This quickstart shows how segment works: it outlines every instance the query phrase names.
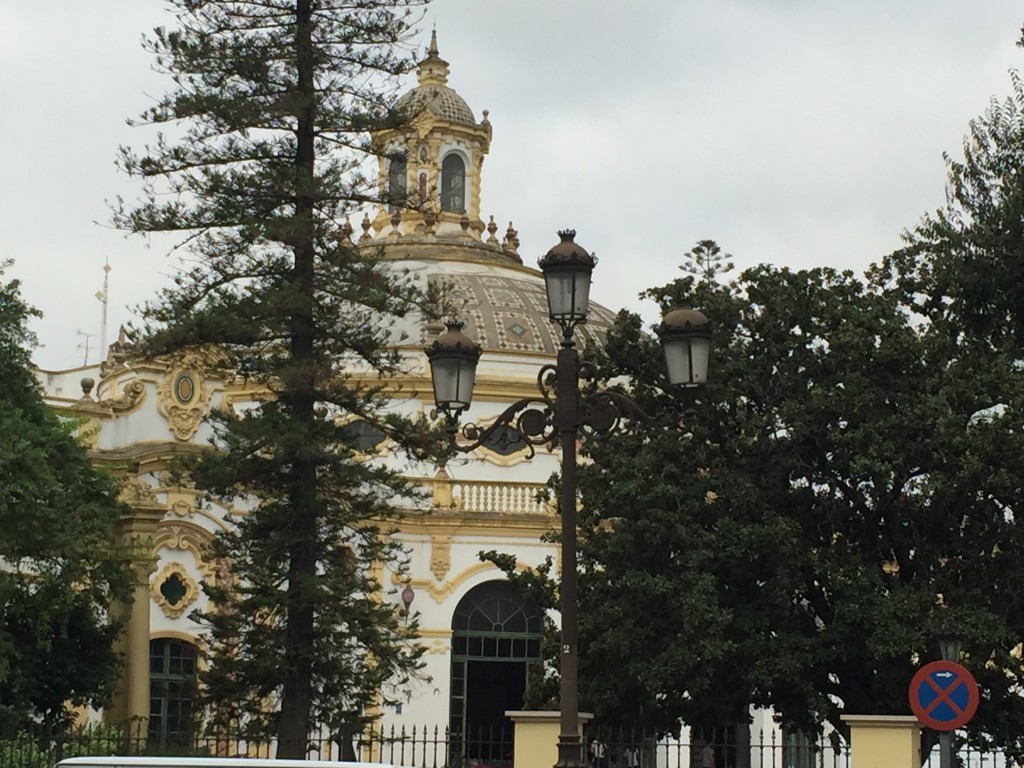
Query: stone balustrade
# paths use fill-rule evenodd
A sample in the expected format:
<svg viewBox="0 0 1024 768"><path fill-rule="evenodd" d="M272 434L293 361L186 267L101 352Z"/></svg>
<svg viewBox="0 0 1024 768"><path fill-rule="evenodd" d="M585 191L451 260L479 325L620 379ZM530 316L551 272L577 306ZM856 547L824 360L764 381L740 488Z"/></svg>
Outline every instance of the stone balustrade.
<svg viewBox="0 0 1024 768"><path fill-rule="evenodd" d="M451 480L443 470L427 482L432 486L433 508L454 510L465 514L552 515L554 510L541 498L546 486L541 483L525 483Z"/></svg>

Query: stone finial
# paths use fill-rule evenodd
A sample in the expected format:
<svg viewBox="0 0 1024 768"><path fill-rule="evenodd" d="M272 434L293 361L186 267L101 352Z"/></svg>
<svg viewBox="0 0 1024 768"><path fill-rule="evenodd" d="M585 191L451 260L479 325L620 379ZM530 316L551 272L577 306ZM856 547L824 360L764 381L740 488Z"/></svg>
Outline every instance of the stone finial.
<svg viewBox="0 0 1024 768"><path fill-rule="evenodd" d="M121 325L119 329L117 341L108 346L106 356L100 365L100 373L101 377L105 376L111 372L120 368L124 367L128 354L127 343L127 332L125 326Z"/></svg>
<svg viewBox="0 0 1024 768"><path fill-rule="evenodd" d="M361 225L363 233L360 237L360 242L365 242L371 240L370 232L372 225L367 212L364 215Z"/></svg>
<svg viewBox="0 0 1024 768"><path fill-rule="evenodd" d="M344 223L340 229L340 238L342 242L351 243L351 237L354 231L350 221L347 217Z"/></svg>
<svg viewBox="0 0 1024 768"><path fill-rule="evenodd" d="M508 250L515 252L517 251L520 243L517 230L513 227L513 223L510 221L505 234L504 245Z"/></svg>
<svg viewBox="0 0 1024 768"><path fill-rule="evenodd" d="M424 219L427 234L433 234L437 220L437 216L434 210L428 208L424 213Z"/></svg>
<svg viewBox="0 0 1024 768"><path fill-rule="evenodd" d="M499 245L499 242L496 237L496 233L498 228L493 216L489 216L489 221L487 225L487 230L489 234L487 242L494 245Z"/></svg>
<svg viewBox="0 0 1024 768"><path fill-rule="evenodd" d="M481 124L490 125L489 116L489 110L485 109L482 112L482 117Z"/></svg>
<svg viewBox="0 0 1024 768"><path fill-rule="evenodd" d="M80 382L83 395L82 399L92 399L91 393L95 385L95 379L91 377L83 377Z"/></svg>
<svg viewBox="0 0 1024 768"><path fill-rule="evenodd" d="M463 213L459 223L463 233L468 233L469 228L471 223L469 218L467 214Z"/></svg>
<svg viewBox="0 0 1024 768"><path fill-rule="evenodd" d="M390 222L396 232L401 222L401 211L396 207L392 213L390 217Z"/></svg>

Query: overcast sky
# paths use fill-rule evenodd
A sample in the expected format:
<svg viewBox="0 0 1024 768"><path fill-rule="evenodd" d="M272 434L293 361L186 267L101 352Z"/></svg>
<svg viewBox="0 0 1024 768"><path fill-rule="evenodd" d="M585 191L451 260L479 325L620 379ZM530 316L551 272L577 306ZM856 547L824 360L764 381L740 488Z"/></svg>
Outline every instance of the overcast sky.
<svg viewBox="0 0 1024 768"><path fill-rule="evenodd" d="M593 297L607 307L645 309L636 294L675 277L683 254L699 239L715 238L742 268L762 261L797 268L823 264L860 270L900 244L900 232L943 202L944 150L958 154L968 121L984 110L990 98L1010 93L1008 69L1023 66L1024 50L1015 47L1024 15L1020 0L504 0L434 0L423 19L422 46L436 23L441 55L451 63L450 82L479 117L488 108L493 126L492 150L483 168L482 213L519 229L523 259L531 265L557 240L556 229L577 228L577 241L600 257ZM0 91L5 109L0 134L6 160L0 182L0 257L15 260L10 274L23 280L23 296L46 314L35 326L43 345L34 358L48 370L81 366L89 333L90 361L97 361L104 259L111 262L108 341L176 267L176 258L108 228L105 200L135 193L112 165L118 145L143 140L124 123L168 87L139 45L143 32L170 21L162 0L51 0L35 3L4 1L0 3Z"/></svg>

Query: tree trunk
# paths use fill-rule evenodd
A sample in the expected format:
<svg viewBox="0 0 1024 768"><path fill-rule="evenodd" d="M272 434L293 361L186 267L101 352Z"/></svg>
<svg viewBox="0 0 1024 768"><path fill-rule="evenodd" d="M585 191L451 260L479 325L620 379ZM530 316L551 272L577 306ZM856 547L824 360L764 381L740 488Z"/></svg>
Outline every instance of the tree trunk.
<svg viewBox="0 0 1024 768"><path fill-rule="evenodd" d="M281 398L290 404L291 415L301 434L312 433L315 423L314 286L314 246L315 106L311 0L296 0L296 52L298 83L298 114L296 160L295 259L292 281L297 293L291 325L291 355L295 373ZM316 578L317 496L316 465L302 456L303 440L292 444L293 485L289 493L294 535L290 551L285 634L287 668L282 696L278 751L278 758L304 759L312 725L312 674L314 654L314 608L306 596L310 583Z"/></svg>

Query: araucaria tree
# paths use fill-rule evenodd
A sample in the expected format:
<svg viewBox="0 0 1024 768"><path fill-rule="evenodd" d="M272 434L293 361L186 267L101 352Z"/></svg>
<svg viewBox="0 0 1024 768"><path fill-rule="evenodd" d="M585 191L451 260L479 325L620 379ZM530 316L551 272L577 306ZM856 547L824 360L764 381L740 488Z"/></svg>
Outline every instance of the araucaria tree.
<svg viewBox="0 0 1024 768"><path fill-rule="evenodd" d="M115 480L95 470L75 436L75 424L64 421L45 404L30 363L31 334L27 330L28 319L36 313L21 300L17 281L2 282L5 263L0 262L0 433L0 544L0 740L24 731L48 740L73 722L72 706L103 705L117 674L118 660L112 646L120 627L110 611L115 601L126 598L133 580L127 559L113 543L116 521L128 509L118 502Z"/></svg>
<svg viewBox="0 0 1024 768"><path fill-rule="evenodd" d="M151 356L205 348L220 372L266 388L266 398L245 412L216 411L216 445L191 468L196 485L217 496L246 498L250 514L216 540L211 555L231 564L231 577L204 586L215 607L203 617L208 625L209 670L203 680L211 725L279 736L278 757L302 757L315 726L342 732L364 723L374 703L388 703L388 691L420 668L415 622L399 623L391 606L380 600L380 572L402 568L402 550L389 535L387 522L396 500L413 493L397 474L358 455L355 432L344 425L354 417L371 423L416 457L433 445L426 431L386 409L384 386L402 363L388 340L392 319L415 309L424 297L349 240L345 217L374 198L374 188L359 171L366 158L366 131L386 125L393 82L412 62L404 44L415 11L406 0L168 0L178 13L176 29L157 29L147 44L176 87L142 115L141 123L167 125L172 131L141 151L122 150L120 165L146 188L141 203L118 205L114 222L132 233L181 232L190 265L145 313L139 348Z"/></svg>

